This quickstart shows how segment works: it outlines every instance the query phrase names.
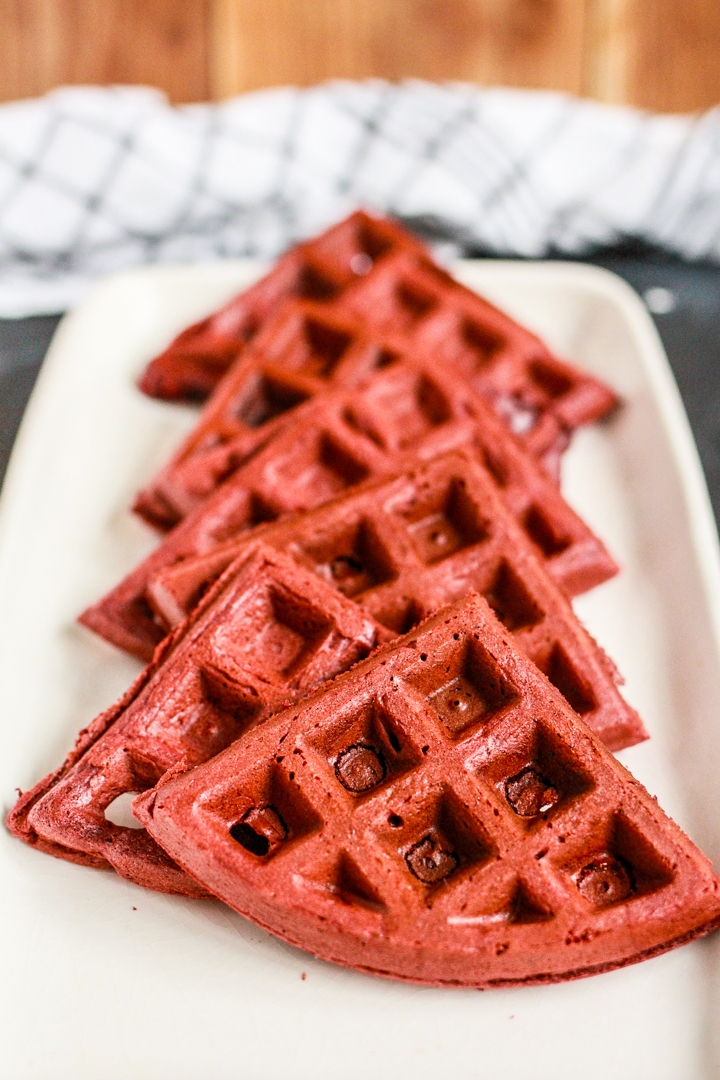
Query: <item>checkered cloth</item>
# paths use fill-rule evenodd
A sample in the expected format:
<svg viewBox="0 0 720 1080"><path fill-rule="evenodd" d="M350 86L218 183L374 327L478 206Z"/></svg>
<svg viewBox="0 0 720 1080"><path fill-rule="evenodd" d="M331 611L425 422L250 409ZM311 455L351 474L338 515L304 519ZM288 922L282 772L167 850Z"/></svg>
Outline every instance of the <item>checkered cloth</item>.
<svg viewBox="0 0 720 1080"><path fill-rule="evenodd" d="M720 110L697 118L657 116L571 99L558 94L408 82L398 85L338 82L306 90L287 88L250 94L221 104L171 108L160 93L146 88L77 88L57 90L42 99L0 106L0 315L13 316L67 309L102 274L142 263L248 255L272 257L296 240L321 229L359 204L388 212L455 242L461 250L535 256L551 253L577 254L632 236L692 258L720 259Z"/></svg>

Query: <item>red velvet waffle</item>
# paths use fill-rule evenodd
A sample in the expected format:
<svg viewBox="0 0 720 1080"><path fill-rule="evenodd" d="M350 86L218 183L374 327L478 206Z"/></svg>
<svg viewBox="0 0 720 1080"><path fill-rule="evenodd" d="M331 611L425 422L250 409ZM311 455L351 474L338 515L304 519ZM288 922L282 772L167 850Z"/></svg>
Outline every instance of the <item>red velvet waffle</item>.
<svg viewBox="0 0 720 1080"><path fill-rule="evenodd" d="M168 348L149 364L139 383L141 389L151 396L175 400L203 400L267 319L287 299L293 297L329 302L339 296L349 283L369 272L391 254L399 250L414 252L421 258L429 255L424 245L403 228L386 219L372 217L360 210L315 239L295 247L280 258L269 273L214 314L183 331Z"/></svg>
<svg viewBox="0 0 720 1080"><path fill-rule="evenodd" d="M609 752L519 649L480 597L470 597L374 655L300 705L276 715L208 763L184 775L171 776L133 802L133 810L164 849L211 892L262 927L317 956L370 973L431 984L485 987L560 981L605 971L650 957L707 932L720 924L720 884L707 860Z"/></svg>
<svg viewBox="0 0 720 1080"><path fill-rule="evenodd" d="M164 539L160 546L104 598L80 616L83 623L117 645L147 659L163 633L147 603L144 590L158 571L186 557L207 553L222 542L259 523L321 504L361 481L399 472L408 456L432 457L460 445L474 445L489 467L507 505L532 538L551 575L573 596L612 576L618 570L599 540L565 503L556 486L518 444L486 402L463 381L444 372L439 377L430 362L402 360L373 375L358 389L329 391L298 407L277 434Z"/></svg>
<svg viewBox="0 0 720 1080"><path fill-rule="evenodd" d="M418 259L415 254L400 251L386 258L371 274L348 288L335 306L356 316L373 331L395 334L409 352L420 351L464 375L493 405L496 411L535 456L548 457L550 472L556 472L559 458L575 428L604 416L616 406L617 397L606 385L556 357L538 337L426 259Z"/></svg>
<svg viewBox="0 0 720 1080"><path fill-rule="evenodd" d="M261 527L262 542L290 555L361 605L370 616L394 633L405 633L427 616L473 590L484 595L524 652L539 666L611 751L635 744L647 736L636 712L624 701L617 688L618 676L611 662L578 622L572 607L538 562L534 546L505 508L489 475L466 450L420 465L402 475L345 496L321 508ZM217 577L255 541L253 531L206 556L185 560L162 571L148 588L147 596L168 627L182 620Z"/></svg>
<svg viewBox="0 0 720 1080"><path fill-rule="evenodd" d="M293 408L334 384L353 386L374 370L388 365L397 355L385 347L378 335L370 337L357 321L312 302L289 300L266 323L218 385L203 410L199 422L167 464L137 498L133 509L151 524L167 530L193 510L274 433L291 416Z"/></svg>
<svg viewBox="0 0 720 1080"><path fill-rule="evenodd" d="M292 408L334 384L350 387L406 355L413 357L424 356L435 366L438 351L432 344L438 328L448 324L448 309L428 318L425 330L414 336L398 334L382 322L375 329L320 304L289 300L266 324L217 387L205 407L196 427L161 471L139 495L133 508L149 523L164 529L174 526L203 501L276 431L279 424L292 420ZM552 458L564 440L557 419L535 393L533 415L543 419L528 434L528 448L540 459ZM455 354L451 365L458 376L483 387L482 380L474 377L472 365L464 364L461 354ZM367 322L373 323L373 309L388 310L388 302L370 305L371 295L350 288L347 295L371 310ZM518 331L528 357L537 342L530 334ZM571 395L563 399L569 424ZM375 285L386 284L379 269ZM476 300L483 308L489 305L471 296L470 309ZM498 372L503 362L500 356L496 362ZM392 320L402 329L402 318ZM390 271L398 260L389 260ZM425 272L414 266L416 276ZM468 294L461 290L460 301Z"/></svg>
<svg viewBox="0 0 720 1080"><path fill-rule="evenodd" d="M143 830L122 827L105 818L105 809L122 793L144 791L180 760L190 766L206 760L251 727L366 656L383 633L366 613L279 552L257 544L251 546L192 616L170 639L126 696L85 730L62 767L20 798L7 823L11 831L31 845L50 854L98 867L113 867L125 878L155 890L191 895L205 894L164 854Z"/></svg>
<svg viewBox="0 0 720 1080"><path fill-rule="evenodd" d="M615 394L602 383L555 356L539 338L455 280L433 263L425 246L398 225L357 212L318 238L289 251L266 277L214 315L185 331L149 366L139 385L153 396L196 399L206 396L262 325L289 296L306 296L338 312L353 313L375 331L392 335L401 348L429 350L437 360L461 371L491 402L510 427L556 474L560 456L574 428L605 415L618 403Z"/></svg>

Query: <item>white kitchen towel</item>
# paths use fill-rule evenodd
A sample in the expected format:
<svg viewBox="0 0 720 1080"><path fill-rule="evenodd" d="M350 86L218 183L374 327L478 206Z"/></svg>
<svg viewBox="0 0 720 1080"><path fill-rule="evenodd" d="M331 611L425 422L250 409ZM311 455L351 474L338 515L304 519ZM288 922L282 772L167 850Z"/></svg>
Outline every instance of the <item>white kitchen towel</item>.
<svg viewBox="0 0 720 1080"><path fill-rule="evenodd" d="M720 260L720 109L698 117L655 116L551 93L407 82L398 85L369 81L331 83L309 89L282 88L245 95L222 103L171 107L159 92L145 88L62 88L42 98L0 106L0 317L66 310L102 275L138 264L248 255L270 257L361 205L429 225L465 249L508 255L580 254L631 236L693 259Z"/></svg>

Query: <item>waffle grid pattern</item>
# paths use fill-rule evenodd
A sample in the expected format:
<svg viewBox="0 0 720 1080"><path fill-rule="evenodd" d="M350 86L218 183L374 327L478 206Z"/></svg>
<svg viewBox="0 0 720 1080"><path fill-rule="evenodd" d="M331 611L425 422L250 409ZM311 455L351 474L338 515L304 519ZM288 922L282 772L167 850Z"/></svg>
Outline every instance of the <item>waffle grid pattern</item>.
<svg viewBox="0 0 720 1080"><path fill-rule="evenodd" d="M388 254L398 250L416 253L418 257L428 258L427 248L407 231L387 220L372 218L362 212L357 212L315 239L296 246L280 258L268 274L216 312L181 332L163 353L150 362L140 381L140 388L149 395L171 399L203 400L211 392L245 346L286 300L297 298L330 305L355 278L366 274Z"/></svg>
<svg viewBox="0 0 720 1080"><path fill-rule="evenodd" d="M531 658L607 746L615 751L647 737L637 713L624 701L616 686L617 676L610 661L583 628L568 603L538 563L533 545L506 511L487 472L467 453L455 453L418 467L397 478L298 517L266 526L259 531L264 543L288 554L361 606L375 620L395 634L405 634L426 617L474 591L483 594L524 653ZM185 617L212 582L253 543L252 533L212 555L172 566L152 583L147 592L161 618L170 626Z"/></svg>
<svg viewBox="0 0 720 1080"><path fill-rule="evenodd" d="M634 952L642 936L636 924L645 920L649 934L668 916L667 893L689 869L686 851L653 801L604 750L537 672L514 649L482 601L476 598L433 619L413 638L380 652L295 711L285 711L197 771L161 786L135 803L144 822L196 876L230 904L285 937L330 958L370 968L393 962L392 974L428 980L492 984L510 980L519 953L527 978L536 963L557 964L558 955L532 955L531 941L551 941L568 969L612 955L614 933ZM516 797L518 779L530 775L535 782L524 802ZM365 767L345 768L348 753L365 752ZM432 967L431 953L442 958L442 967Z"/></svg>
<svg viewBox="0 0 720 1080"><path fill-rule="evenodd" d="M75 860L113 868L131 880L151 888L190 895L202 894L143 831L123 827L106 818L105 811L120 795L147 790L179 762L194 766L219 752L246 730L362 659L387 635L360 609L278 552L256 543L168 642L130 698L124 699L58 773L45 779L17 805L10 827L24 839L58 856L72 851Z"/></svg>
<svg viewBox="0 0 720 1080"><path fill-rule="evenodd" d="M358 211L319 237L287 253L267 276L215 314L183 332L148 368L139 385L154 396L199 398L212 391L218 380L282 300L298 295L358 316L375 331L388 332L406 348L430 350L437 361L463 373L489 400L514 432L539 456L547 455L550 468L556 465L574 427L605 415L617 402L612 392L600 382L557 358L537 337L454 280L433 263L426 249L401 227Z"/></svg>
<svg viewBox="0 0 720 1080"><path fill-rule="evenodd" d="M431 262L400 251L386 258L376 270L346 289L336 306L353 314L374 333L391 333L410 353L421 352L469 381L490 403L512 431L535 457L559 457L575 427L606 414L616 402L613 393L598 381L557 358L540 339Z"/></svg>
<svg viewBox="0 0 720 1080"><path fill-rule="evenodd" d="M191 512L286 423L293 421L293 408L333 386L353 386L399 359L400 351L370 337L357 321L306 301L288 301L277 315L271 318L221 381L204 408L195 428L160 472L136 499L134 509L149 523L162 529L172 527Z"/></svg>
<svg viewBox="0 0 720 1080"><path fill-rule="evenodd" d="M431 458L463 445L474 447L489 468L507 506L533 540L551 576L572 596L612 576L618 570L599 540L565 502L556 486L518 445L484 400L461 381L438 376L431 362L402 360L370 377L359 389L331 391L296 408L292 424L286 426L171 532L151 554L110 593L80 616L83 623L120 646L148 660L163 634L144 596L149 582L163 568L189 556L207 553L223 542L260 523L327 502L358 483L402 471L406 459Z"/></svg>

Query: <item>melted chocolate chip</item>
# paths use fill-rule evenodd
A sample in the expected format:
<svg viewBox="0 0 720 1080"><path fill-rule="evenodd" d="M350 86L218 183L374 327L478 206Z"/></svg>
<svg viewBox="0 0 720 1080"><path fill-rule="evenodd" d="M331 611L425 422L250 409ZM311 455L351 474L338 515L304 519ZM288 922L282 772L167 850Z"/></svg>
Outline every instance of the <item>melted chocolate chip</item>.
<svg viewBox="0 0 720 1080"><path fill-rule="evenodd" d="M634 891L634 884L628 869L618 860L612 856L602 856L583 867L576 879L576 884L583 897L596 907L606 907L624 900Z"/></svg>
<svg viewBox="0 0 720 1080"><path fill-rule="evenodd" d="M435 837L428 835L416 843L405 855L406 862L412 874L424 884L430 885L438 883L448 878L457 868L459 860L456 854L443 848Z"/></svg>
<svg viewBox="0 0 720 1080"><path fill-rule="evenodd" d="M505 793L508 803L515 813L522 817L534 817L541 813L549 810L558 803L560 797L558 792L539 772L534 766L527 766L505 782Z"/></svg>
<svg viewBox="0 0 720 1080"><path fill-rule="evenodd" d="M266 855L286 839L288 833L287 828L279 812L269 805L250 809L241 820L232 826L230 830L231 836L247 850L254 855L261 857Z"/></svg>
<svg viewBox="0 0 720 1080"><path fill-rule="evenodd" d="M336 775L341 784L349 791L355 794L363 793L377 786L385 778L386 768L381 754L371 746L360 744L355 744L342 751L334 765Z"/></svg>

